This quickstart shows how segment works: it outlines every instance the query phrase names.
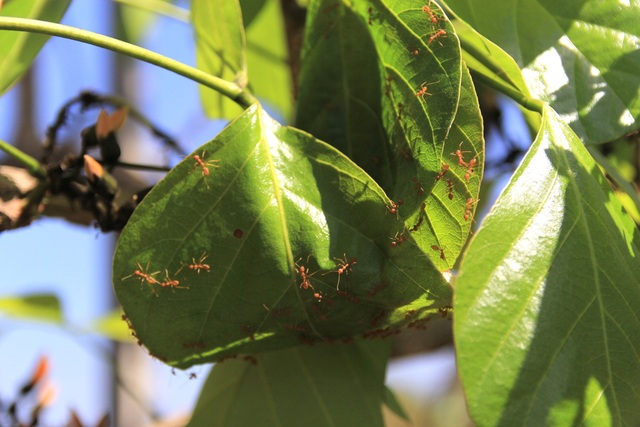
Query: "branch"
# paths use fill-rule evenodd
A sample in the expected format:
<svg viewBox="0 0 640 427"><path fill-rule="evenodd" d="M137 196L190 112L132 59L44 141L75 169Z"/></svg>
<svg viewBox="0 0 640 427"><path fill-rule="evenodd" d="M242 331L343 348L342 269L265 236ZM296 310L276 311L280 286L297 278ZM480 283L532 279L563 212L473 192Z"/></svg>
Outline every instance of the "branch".
<svg viewBox="0 0 640 427"><path fill-rule="evenodd" d="M22 151L11 145L1 140L0 141L0 149L20 161L27 169L31 175L37 178L42 179L46 178L46 173L44 169L36 159L30 156Z"/></svg>
<svg viewBox="0 0 640 427"><path fill-rule="evenodd" d="M65 38L90 44L144 61L183 76L212 89L231 99L243 108L247 108L258 100L233 83L211 75L193 67L141 47L103 35L73 27L39 20L10 17L0 17L0 30L18 31L36 33Z"/></svg>

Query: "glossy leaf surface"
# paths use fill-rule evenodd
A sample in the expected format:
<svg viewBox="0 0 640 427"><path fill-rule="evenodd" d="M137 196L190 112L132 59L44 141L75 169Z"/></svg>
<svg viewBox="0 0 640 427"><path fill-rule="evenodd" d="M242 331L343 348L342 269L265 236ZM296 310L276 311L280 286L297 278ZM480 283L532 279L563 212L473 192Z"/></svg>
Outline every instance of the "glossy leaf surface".
<svg viewBox="0 0 640 427"><path fill-rule="evenodd" d="M115 255L114 276L115 291L137 335L153 355L179 368L207 362L238 353L249 353L353 337L382 338L392 334L401 326L447 312L451 289L412 238L393 248L388 238L403 229L402 222L389 212L389 200L373 180L338 151L305 133L276 124L257 104L229 125L216 139L206 144L173 169L142 201L121 235Z"/></svg>
<svg viewBox="0 0 640 427"><path fill-rule="evenodd" d="M0 95L8 90L22 75L29 67L44 44L48 39L48 37L36 34L10 31L0 31ZM22 0L5 2L0 9L0 16L5 16L38 19L48 21L57 22L61 20L69 5L71 0Z"/></svg>
<svg viewBox="0 0 640 427"><path fill-rule="evenodd" d="M193 427L217 425L232 426L297 426L304 425L309 427L340 426L383 426L381 408L384 392L384 374L391 347L389 342L361 343L347 345L339 344L330 346L298 347L227 361L214 367L205 385L188 426Z"/></svg>
<svg viewBox="0 0 640 427"><path fill-rule="evenodd" d="M466 199L476 198L483 159L482 125L473 86L461 64L459 44L450 22L434 2L427 11L420 5L411 5L405 2L347 2L318 1L310 7L302 56L297 122L299 126L324 139L345 153L376 179L398 206L398 213L407 226L400 238L412 234L440 269L445 270L452 266L467 236L468 226L464 220ZM466 165L475 157L476 168L464 179L468 166L464 167L450 153L461 149ZM451 133L455 119L457 130Z"/></svg>
<svg viewBox="0 0 640 427"><path fill-rule="evenodd" d="M534 97L549 103L585 143L596 143L609 141L638 128L640 113L640 54L638 48L640 36L640 6L635 2L629 3L597 0L577 1L532 0L518 1L492 0L480 3L472 0L448 0L447 4L463 19L510 54L521 68L529 90Z"/></svg>
<svg viewBox="0 0 640 427"><path fill-rule="evenodd" d="M469 247L456 284L454 332L460 372L472 417L479 426L544 425L639 425L640 417L637 408L640 401L640 318L637 311L640 306L640 236L633 222L625 212L598 167L574 133L547 106L540 132L530 151Z"/></svg>

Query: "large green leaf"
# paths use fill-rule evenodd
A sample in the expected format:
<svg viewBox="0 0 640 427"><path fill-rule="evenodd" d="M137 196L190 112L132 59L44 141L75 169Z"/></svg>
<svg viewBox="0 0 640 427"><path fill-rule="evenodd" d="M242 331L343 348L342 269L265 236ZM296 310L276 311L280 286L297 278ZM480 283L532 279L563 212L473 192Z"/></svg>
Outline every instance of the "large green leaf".
<svg viewBox="0 0 640 427"><path fill-rule="evenodd" d="M385 368L391 347L389 342L361 343L347 345L317 345L312 348L301 347L271 352L241 360L229 360L215 366L205 384L188 427L211 426L265 426L296 427L302 425L307 427L344 426L384 426L380 407L383 401Z"/></svg>
<svg viewBox="0 0 640 427"><path fill-rule="evenodd" d="M213 75L235 83L243 89L247 84L247 70L245 52L245 36L242 21L242 14L238 0L193 0L191 6L191 12L196 41L196 56L198 68ZM231 118L240 113L241 109L232 101L226 97L207 88L200 86L200 92L205 111L211 118Z"/></svg>
<svg viewBox="0 0 640 427"><path fill-rule="evenodd" d="M427 319L450 304L450 287L410 236L402 245L391 247L388 238L403 230L403 223L389 212L390 201L379 186L357 166L337 150L299 130L279 126L257 104L231 123L220 135L180 163L145 197L124 229L115 254L113 277L116 293L136 333L153 355L179 368L212 361L225 356L297 346L301 343L357 337L380 338L391 335L402 325ZM178 279L180 287L160 286Z"/></svg>
<svg viewBox="0 0 640 427"><path fill-rule="evenodd" d="M557 425L640 425L640 381L640 317L637 312L640 305L640 235L599 169L577 137L550 107L546 107L540 132L530 151L472 242L463 262L456 285L454 334L461 378L466 391L470 413L479 426Z"/></svg>
<svg viewBox="0 0 640 427"><path fill-rule="evenodd" d="M442 270L452 266L466 238L470 222L464 220L467 199L476 199L482 161L482 125L474 89L466 71L462 72L459 45L452 26L442 11L433 3L429 9L435 20L420 6L397 1L353 2L326 1L311 2L302 56L297 122L299 126L336 146L367 171L399 205L398 213L407 223L400 240L412 231L421 247ZM480 166L465 179L466 171L450 153L460 148L467 162L474 161ZM457 124L455 133L450 132L455 119ZM458 107L464 110L457 119ZM451 171L442 176L446 167Z"/></svg>
<svg viewBox="0 0 640 427"><path fill-rule="evenodd" d="M10 31L0 31L0 95L8 90L22 75L29 67L44 44L49 37L35 34ZM55 22L61 20L69 5L72 0L21 0L17 1L5 1L0 10L0 16L6 16L37 19Z"/></svg>
<svg viewBox="0 0 640 427"><path fill-rule="evenodd" d="M457 14L477 30L507 51L521 68L528 87L533 96L549 103L572 128L584 142L596 143L612 140L637 128L640 115L640 52L637 47L640 34L640 6L635 2L624 4L616 1L586 0L557 1L553 0L492 0L480 2L469 0L448 0L447 2Z"/></svg>

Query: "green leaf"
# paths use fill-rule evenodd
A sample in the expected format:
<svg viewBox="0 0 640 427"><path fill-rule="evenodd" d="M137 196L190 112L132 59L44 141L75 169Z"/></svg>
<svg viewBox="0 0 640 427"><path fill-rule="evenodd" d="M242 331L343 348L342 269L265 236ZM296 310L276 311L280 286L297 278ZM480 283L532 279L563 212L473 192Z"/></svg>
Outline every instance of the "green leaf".
<svg viewBox="0 0 640 427"><path fill-rule="evenodd" d="M343 426L383 426L381 407L384 391L384 379L386 363L391 347L389 342L361 343L349 345L319 345L312 348L300 347L267 353L257 356L250 356L245 360L229 360L215 366L205 384L188 427L220 425L229 426L304 426L308 427Z"/></svg>
<svg viewBox="0 0 640 427"><path fill-rule="evenodd" d="M411 422L410 418L398 400L395 394L389 387L385 386L384 393L384 402L387 407L395 414L399 417L405 420Z"/></svg>
<svg viewBox="0 0 640 427"><path fill-rule="evenodd" d="M638 262L640 235L595 163L577 137L552 109L546 106L539 135L530 150L469 247L456 284L454 333L460 374L472 417L479 426L550 425L639 425L640 373L639 369L640 337L640 266Z"/></svg>
<svg viewBox="0 0 640 427"><path fill-rule="evenodd" d="M402 222L388 212L389 200L372 179L337 150L301 131L279 125L256 104L231 123L220 135L180 163L145 197L124 229L117 246L114 262L114 286L118 297L136 333L155 357L181 368L239 353L253 353L327 340L388 337L402 326L437 316L450 304L451 288L412 239L392 249L388 239L403 228Z"/></svg>
<svg viewBox="0 0 640 427"><path fill-rule="evenodd" d="M521 109L526 121L532 129L539 129L540 121L541 102L532 98L527 87L520 69L514 60L501 48L480 34L457 16L454 25L461 44L463 61L475 74L476 78L482 81L513 99L526 109Z"/></svg>
<svg viewBox="0 0 640 427"><path fill-rule="evenodd" d="M482 165L482 125L474 89L469 78L465 75L465 103L460 103L462 71L459 44L452 26L442 11L434 3L430 10L436 22L420 6L399 2L370 2L358 1L348 4L326 0L313 3L309 9L305 40L303 46L297 119L298 126L331 143L366 170L399 205L398 213L406 222L406 230L398 237L402 239L411 231L416 232L416 239L441 270L451 268L467 236L470 224L464 221L466 199L476 198L481 172L469 177L471 184L464 178L467 168L442 176L443 169L458 162L448 154L460 148L465 154L467 163L475 155L477 164ZM471 134L450 133L459 105L463 110L457 125Z"/></svg>
<svg viewBox="0 0 640 427"><path fill-rule="evenodd" d="M440 156L443 143L453 121L458 102L461 75L460 51L450 23L445 20L441 22L449 35L429 44L428 40L434 31L420 7L407 8L394 5L397 10L380 1L368 2L354 2L352 6L329 0L313 2L309 9L301 62L297 125L333 145L361 166L384 187L387 192L395 196L393 178L398 157L409 157L411 162L426 170L429 165L432 179L440 168ZM423 87L427 90L425 96L415 96Z"/></svg>
<svg viewBox="0 0 640 427"><path fill-rule="evenodd" d="M0 311L10 316L18 318L56 323L61 324L63 320L62 310L59 299L54 294L35 294L22 297L8 297L0 298Z"/></svg>
<svg viewBox="0 0 640 427"><path fill-rule="evenodd" d="M284 20L279 0L268 0L264 6L251 22L251 26L247 26L246 34L247 40L247 60L250 85L256 96L263 102L274 108L285 118L285 122L289 122L291 118L293 101L292 94L292 83L291 68L289 64Z"/></svg>
<svg viewBox="0 0 640 427"><path fill-rule="evenodd" d="M240 0L240 4L242 13L242 18L245 28L248 29L251 25L256 17L260 14L268 0Z"/></svg>
<svg viewBox="0 0 640 427"><path fill-rule="evenodd" d="M10 31L0 31L0 94L4 93L15 83L29 67L42 47L48 39L48 37L36 34ZM30 18L54 22L59 22L70 4L71 0L22 0L5 2L0 11L0 16Z"/></svg>
<svg viewBox="0 0 640 427"><path fill-rule="evenodd" d="M448 167L448 171L431 188L423 206L405 221L419 247L428 252L435 265L442 271L452 268L467 241L470 228L474 216L482 179L484 160L484 143L482 121L476 93L468 69L463 67L459 106L453 124L443 146L440 173L444 171L443 167ZM455 154L460 148L466 163L476 158L477 164L473 169L473 173L469 174L469 167L460 165ZM431 181L419 181L421 187L425 189L432 185ZM415 192L417 184L413 181L411 191ZM432 247L442 248L443 252Z"/></svg>
<svg viewBox="0 0 640 427"><path fill-rule="evenodd" d="M515 1L493 0L482 2L482 7L472 0L448 0L447 2L456 13L477 30L507 51L521 68L528 87L534 97L549 103L571 127L584 142L595 143L609 141L638 128L640 113L640 100L637 89L640 84L640 61L638 47L640 32L640 8L636 3L626 4L610 1L593 0L562 2L551 0L533 0Z"/></svg>
<svg viewBox="0 0 640 427"><path fill-rule="evenodd" d="M454 23L456 33L460 40L462 48L462 57L468 67L479 75L488 80L501 82L501 84L511 86L512 89L521 93L523 97L529 97L531 96L523 78L521 70L514 60L503 50L498 46L480 34L465 22L458 18Z"/></svg>
<svg viewBox="0 0 640 427"><path fill-rule="evenodd" d="M132 334L123 316L122 310L117 309L107 315L95 320L90 328L91 332L99 334L116 341L128 342L132 342Z"/></svg>
<svg viewBox="0 0 640 427"><path fill-rule="evenodd" d="M117 9L118 27L122 34L122 39L130 43L139 44L142 37L158 15L163 15L172 17L179 20L185 20L184 11L170 3L170 0L115 0L120 3Z"/></svg>
<svg viewBox="0 0 640 427"><path fill-rule="evenodd" d="M196 56L198 68L212 75L234 82L241 88L247 87L247 70L245 54L245 37L240 6L237 0L193 0L191 6L191 15L193 23L196 41ZM205 87L200 87L201 98L206 114L213 118L230 118L235 116L241 111L240 107L231 100Z"/></svg>

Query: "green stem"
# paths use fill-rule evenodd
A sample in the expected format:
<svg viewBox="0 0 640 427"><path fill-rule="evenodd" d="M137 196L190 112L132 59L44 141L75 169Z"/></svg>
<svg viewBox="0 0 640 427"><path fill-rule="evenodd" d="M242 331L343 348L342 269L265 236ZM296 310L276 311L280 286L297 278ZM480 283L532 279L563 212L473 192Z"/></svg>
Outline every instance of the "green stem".
<svg viewBox="0 0 640 427"><path fill-rule="evenodd" d="M474 74L487 85L505 94L525 108L542 114L544 103L541 101L527 97L517 87L501 78L491 78L480 71ZM470 56L498 76L503 72L500 66L494 63L490 57L483 52L479 52L474 44L468 42L461 36L460 41L461 48Z"/></svg>
<svg viewBox="0 0 640 427"><path fill-rule="evenodd" d="M40 179L46 179L46 172L44 169L36 159L28 155L22 151L11 145L1 140L0 141L0 149L18 160L25 165L27 169L31 174L33 176Z"/></svg>
<svg viewBox="0 0 640 427"><path fill-rule="evenodd" d="M141 47L103 35L73 27L49 22L31 19L8 17L0 17L0 30L20 31L50 35L74 40L93 45L141 60L176 73L212 89L231 99L243 108L247 108L257 101L254 97L235 84L209 74L180 62Z"/></svg>

